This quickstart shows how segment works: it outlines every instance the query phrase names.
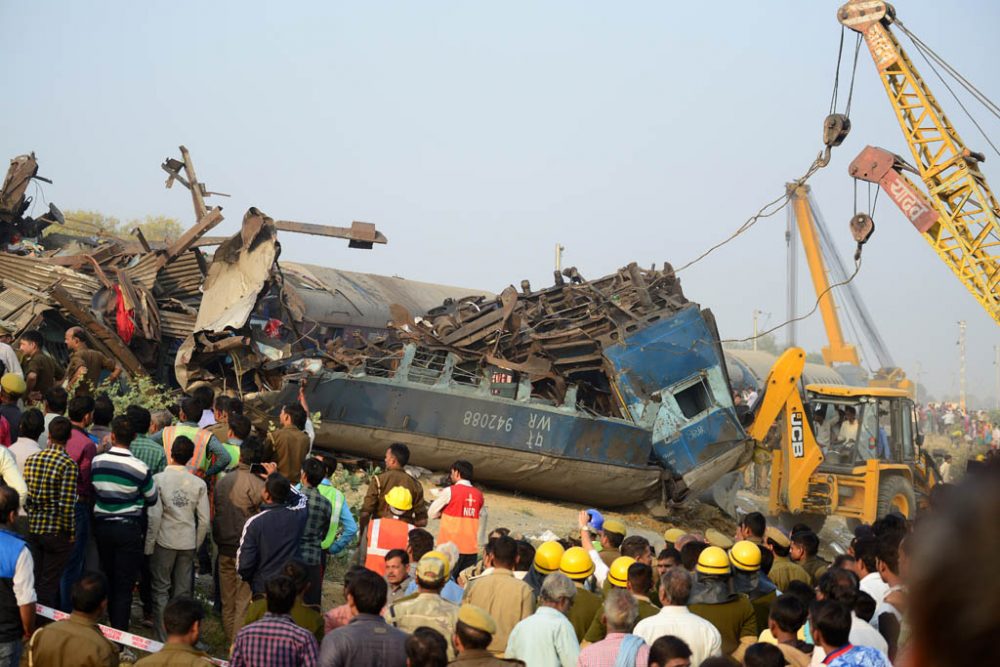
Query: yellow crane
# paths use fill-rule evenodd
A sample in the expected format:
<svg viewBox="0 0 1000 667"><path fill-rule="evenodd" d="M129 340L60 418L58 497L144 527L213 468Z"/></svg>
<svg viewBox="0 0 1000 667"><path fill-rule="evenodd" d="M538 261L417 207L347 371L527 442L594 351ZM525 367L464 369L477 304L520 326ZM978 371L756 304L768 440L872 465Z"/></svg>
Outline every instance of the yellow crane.
<svg viewBox="0 0 1000 667"><path fill-rule="evenodd" d="M1000 208L979 165L985 157L966 146L890 28L893 24L913 40L918 50L947 65L912 34L896 17L894 7L880 0L851 0L838 9L838 19L844 26L861 34L871 54L916 166L912 168L901 158L885 150L869 146L850 164L849 171L855 178L879 184L992 318L1000 325ZM926 188L925 194L905 175L904 170L916 173Z"/></svg>
<svg viewBox="0 0 1000 667"><path fill-rule="evenodd" d="M825 365L832 367L838 363L860 368L861 362L858 348L845 340L834 292L830 288L831 281L842 286L838 289L857 336L865 339L864 349L866 357L870 354L879 367L868 381L868 386L901 389L913 397L915 393L915 385L896 364L853 282L849 281L845 267L833 243L833 238L819 212L808 184L789 183L787 187L790 203L789 214L794 220L805 254L829 344L821 349ZM849 382L863 382L846 369L841 369Z"/></svg>
<svg viewBox="0 0 1000 667"><path fill-rule="evenodd" d="M789 183L786 187L790 196L791 213L794 217L816 293L819 301L819 308L823 321L828 343L822 350L824 364L832 367L836 362L859 366L860 360L856 347L845 340L828 278L828 272L821 248L819 234L813 213L809 186L805 184Z"/></svg>

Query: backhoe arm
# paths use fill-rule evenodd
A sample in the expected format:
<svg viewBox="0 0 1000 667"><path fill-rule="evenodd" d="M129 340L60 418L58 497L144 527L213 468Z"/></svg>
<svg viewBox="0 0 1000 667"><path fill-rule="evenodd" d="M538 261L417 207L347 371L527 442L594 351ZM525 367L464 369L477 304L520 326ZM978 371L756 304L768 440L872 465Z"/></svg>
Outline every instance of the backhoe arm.
<svg viewBox="0 0 1000 667"><path fill-rule="evenodd" d="M823 460L823 456L809 424L799 390L800 381L805 363L805 352L800 348L789 348L778 359L772 367L765 383L764 392L748 432L751 437L758 441L764 441L771 427L780 415L784 416L780 450L772 453L771 484L769 510L773 513L786 510L793 512L801 511L809 485L809 479Z"/></svg>

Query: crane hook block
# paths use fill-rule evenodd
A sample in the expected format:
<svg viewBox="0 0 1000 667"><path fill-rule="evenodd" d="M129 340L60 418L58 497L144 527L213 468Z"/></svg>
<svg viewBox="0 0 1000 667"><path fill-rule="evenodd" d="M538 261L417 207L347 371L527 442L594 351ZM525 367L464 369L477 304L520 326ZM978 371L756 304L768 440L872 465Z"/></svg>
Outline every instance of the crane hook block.
<svg viewBox="0 0 1000 667"><path fill-rule="evenodd" d="M848 135L851 128L851 123L849 117L844 114L830 114L825 119L823 125L823 142L826 147L835 147L840 145Z"/></svg>
<svg viewBox="0 0 1000 667"><path fill-rule="evenodd" d="M852 217L849 224L852 237L857 243L857 247L855 255L855 262L860 259L863 244L865 244L873 234L875 225L873 219L869 215L862 213L858 213Z"/></svg>

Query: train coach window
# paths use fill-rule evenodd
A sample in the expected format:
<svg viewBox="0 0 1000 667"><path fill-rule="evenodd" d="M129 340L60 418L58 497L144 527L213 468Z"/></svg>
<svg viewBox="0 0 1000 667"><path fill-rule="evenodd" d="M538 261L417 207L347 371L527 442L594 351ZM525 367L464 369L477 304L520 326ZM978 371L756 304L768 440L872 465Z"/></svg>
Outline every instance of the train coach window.
<svg viewBox="0 0 1000 667"><path fill-rule="evenodd" d="M689 386L673 393L674 397L680 408L683 415L688 419L692 419L709 408L711 404L711 399L708 387L705 382L704 378L700 378Z"/></svg>

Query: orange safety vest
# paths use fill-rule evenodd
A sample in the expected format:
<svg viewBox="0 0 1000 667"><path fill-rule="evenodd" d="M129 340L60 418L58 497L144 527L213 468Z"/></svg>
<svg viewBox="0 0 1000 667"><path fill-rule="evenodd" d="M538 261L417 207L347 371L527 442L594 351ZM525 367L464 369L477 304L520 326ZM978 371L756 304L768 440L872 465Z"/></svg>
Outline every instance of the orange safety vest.
<svg viewBox="0 0 1000 667"><path fill-rule="evenodd" d="M437 543L453 542L458 548L459 554L475 554L478 550L478 537L481 511L484 505L484 498L482 492L471 486L463 484L455 484L450 487L450 501L442 513Z"/></svg>
<svg viewBox="0 0 1000 667"><path fill-rule="evenodd" d="M388 518L373 519L369 524L365 568L377 572L380 576L385 576L385 557L392 549L401 549L405 550L408 544L408 533L414 526L401 520Z"/></svg>
<svg viewBox="0 0 1000 667"><path fill-rule="evenodd" d="M175 426L168 426L163 429L162 442L168 463L171 459L171 448L176 437L182 435L191 439L194 444L194 453L185 468L200 478L204 479L207 466L207 447L212 435L209 431L192 425L182 423Z"/></svg>

